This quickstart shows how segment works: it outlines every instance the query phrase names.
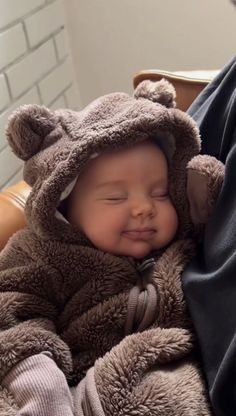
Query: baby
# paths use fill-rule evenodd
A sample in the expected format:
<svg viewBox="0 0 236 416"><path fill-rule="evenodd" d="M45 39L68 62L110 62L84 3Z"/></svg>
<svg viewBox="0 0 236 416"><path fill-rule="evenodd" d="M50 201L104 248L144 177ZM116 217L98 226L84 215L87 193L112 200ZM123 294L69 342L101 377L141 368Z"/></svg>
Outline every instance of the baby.
<svg viewBox="0 0 236 416"><path fill-rule="evenodd" d="M69 204L67 214L69 222L77 226L97 248L105 252L141 259L150 254L151 251L160 249L168 245L173 239L176 233L178 225L178 219L176 211L169 195L168 176L168 164L165 155L157 145L149 140L145 140L127 149L104 153L88 163L87 168L78 179L69 199Z"/></svg>
<svg viewBox="0 0 236 416"><path fill-rule="evenodd" d="M200 141L196 125L186 114L174 109L174 92L172 86L164 80L158 83L142 82L136 90L134 98L120 92L99 98L79 113L68 110L52 111L40 106L23 106L11 116L7 129L7 137L14 152L25 161L24 178L33 188L26 205L27 227L13 236L1 254L0 261L0 381L3 388L0 397L0 407L5 415L53 416L58 415L101 416L136 415L210 415L204 384L194 356L194 346L187 312L181 288L181 272L194 253L193 237L200 223L204 224L212 210L222 182L223 166L213 158L199 156Z"/></svg>

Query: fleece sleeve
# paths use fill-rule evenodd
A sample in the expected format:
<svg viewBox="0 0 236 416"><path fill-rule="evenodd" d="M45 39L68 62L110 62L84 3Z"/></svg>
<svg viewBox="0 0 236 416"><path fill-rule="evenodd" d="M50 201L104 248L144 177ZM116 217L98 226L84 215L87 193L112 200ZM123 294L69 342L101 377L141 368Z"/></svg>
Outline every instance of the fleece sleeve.
<svg viewBox="0 0 236 416"><path fill-rule="evenodd" d="M55 283L59 279L57 275L58 272L44 262L41 253L37 256L37 253L32 256L29 248L27 252L27 247L31 246L30 237L25 230L22 233L16 234L5 248L0 255L0 384L9 371L21 361L29 357L40 353L44 351L51 353L53 359L68 379L70 375L72 366L72 361L69 346L59 337L57 329L57 318L59 314L60 306L58 299L58 288Z"/></svg>

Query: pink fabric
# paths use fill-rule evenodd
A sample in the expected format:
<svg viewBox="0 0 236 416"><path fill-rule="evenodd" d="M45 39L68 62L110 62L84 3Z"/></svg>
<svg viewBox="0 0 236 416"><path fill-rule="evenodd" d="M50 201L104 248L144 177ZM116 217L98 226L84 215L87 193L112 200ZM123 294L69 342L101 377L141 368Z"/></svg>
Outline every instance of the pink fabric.
<svg viewBox="0 0 236 416"><path fill-rule="evenodd" d="M25 359L18 364L8 373L3 382L3 384L13 395L20 410L19 411L18 416L73 416L73 403L72 398L67 381L63 373L58 367L48 353L41 353Z"/></svg>
<svg viewBox="0 0 236 416"><path fill-rule="evenodd" d="M74 395L75 409L76 409L75 416L105 416L105 414L101 404L99 395L98 394L96 385L94 377L94 367L91 367L88 371L86 375L74 390L73 395Z"/></svg>

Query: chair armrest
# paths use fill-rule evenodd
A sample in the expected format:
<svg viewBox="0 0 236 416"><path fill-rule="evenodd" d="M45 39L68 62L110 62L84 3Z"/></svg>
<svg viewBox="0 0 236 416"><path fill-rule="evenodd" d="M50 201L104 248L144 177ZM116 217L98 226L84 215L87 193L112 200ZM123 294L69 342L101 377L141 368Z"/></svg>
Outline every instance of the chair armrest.
<svg viewBox="0 0 236 416"><path fill-rule="evenodd" d="M20 181L20 182L0 192L0 250L4 247L6 243L12 234L22 228L26 225L26 221L24 213L24 208L26 200L30 192L30 188L24 181Z"/></svg>
<svg viewBox="0 0 236 416"><path fill-rule="evenodd" d="M164 78L171 82L174 86L176 90L177 100L177 107L185 112L194 100L208 83L218 74L219 70L193 71L185 71L173 72L162 70L144 70L139 72L134 76L133 81L134 89L141 81L146 80L158 81L163 78Z"/></svg>

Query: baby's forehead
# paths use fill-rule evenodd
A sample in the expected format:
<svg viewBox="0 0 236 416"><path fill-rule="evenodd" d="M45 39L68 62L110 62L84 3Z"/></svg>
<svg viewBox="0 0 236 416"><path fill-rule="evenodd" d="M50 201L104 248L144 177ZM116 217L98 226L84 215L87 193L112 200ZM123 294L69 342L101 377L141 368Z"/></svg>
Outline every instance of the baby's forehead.
<svg viewBox="0 0 236 416"><path fill-rule="evenodd" d="M161 179L165 179L168 171L167 162L164 154L160 148L152 142L148 140L136 145L114 151L107 151L93 157L90 160L82 173L78 179L78 181L91 185L102 187L121 184L130 180L145 181L149 179L155 180L161 177Z"/></svg>

